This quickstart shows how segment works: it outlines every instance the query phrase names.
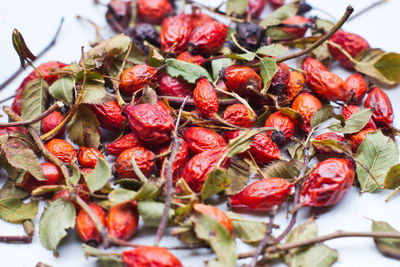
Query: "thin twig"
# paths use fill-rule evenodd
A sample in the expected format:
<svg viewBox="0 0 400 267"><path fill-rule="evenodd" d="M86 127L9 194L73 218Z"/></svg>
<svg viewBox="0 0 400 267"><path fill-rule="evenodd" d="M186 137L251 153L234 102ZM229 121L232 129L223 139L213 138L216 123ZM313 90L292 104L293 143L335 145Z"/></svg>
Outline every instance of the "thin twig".
<svg viewBox="0 0 400 267"><path fill-rule="evenodd" d="M0 236L0 242L7 243L32 243L32 236L27 235L23 235L21 236Z"/></svg>
<svg viewBox="0 0 400 267"><path fill-rule="evenodd" d="M160 100L164 99L168 100L169 103L178 104L182 104L185 99L185 97L169 96L163 96L161 95L156 97ZM230 105L235 104L240 102L236 99L232 98L225 98L227 99L222 98L220 99L218 99L219 105ZM191 106L195 106L195 104L193 98L188 98L187 102L186 100L186 105Z"/></svg>

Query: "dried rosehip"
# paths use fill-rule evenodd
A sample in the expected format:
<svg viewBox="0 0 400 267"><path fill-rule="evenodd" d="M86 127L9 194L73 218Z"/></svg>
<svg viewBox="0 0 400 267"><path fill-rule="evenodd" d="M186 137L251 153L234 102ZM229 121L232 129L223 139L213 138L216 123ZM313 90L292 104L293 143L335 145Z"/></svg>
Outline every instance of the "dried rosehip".
<svg viewBox="0 0 400 267"><path fill-rule="evenodd" d="M368 134L375 131L377 129L365 128L364 129L357 133L350 136L349 139L349 140L351 144L353 153L356 153L359 147L364 140L367 134Z"/></svg>
<svg viewBox="0 0 400 267"><path fill-rule="evenodd" d="M351 104L360 104L368 89L368 86L364 78L361 74L357 73L355 73L351 75L345 80L345 86L346 94L345 98L346 103Z"/></svg>
<svg viewBox="0 0 400 267"><path fill-rule="evenodd" d="M193 55L190 53L186 51L181 53L180 53L177 58L179 60L191 63L196 64L200 66L201 66L204 64L205 60L201 55Z"/></svg>
<svg viewBox="0 0 400 267"><path fill-rule="evenodd" d="M188 51L194 54L205 54L217 52L223 45L225 41L227 34L227 29L228 27L224 24L217 21L212 21L200 25L191 32L189 40L187 47Z"/></svg>
<svg viewBox="0 0 400 267"><path fill-rule="evenodd" d="M232 124L240 127L249 128L253 127L255 124L255 117L251 119L249 113L249 108L242 104L234 104L227 107L223 114L223 119L228 122ZM253 114L255 114L254 112L253 110Z"/></svg>
<svg viewBox="0 0 400 267"><path fill-rule="evenodd" d="M255 94L251 91L254 90L260 92L262 88L262 80L260 76L251 68L246 66L236 65L232 65L224 69L222 78L228 90L236 93L243 97L251 96Z"/></svg>
<svg viewBox="0 0 400 267"><path fill-rule="evenodd" d="M55 128L57 126L62 122L64 118L62 114L60 112L56 111L54 111L43 119L41 125L41 130L43 134L48 132ZM58 138L59 138L63 136L65 132L65 127L63 127L63 128L59 130L57 134L53 137Z"/></svg>
<svg viewBox="0 0 400 267"><path fill-rule="evenodd" d="M292 118L286 115L281 112L276 112L272 114L271 114L266 121L265 126L266 127L273 127L277 129L277 131L270 131L266 132L276 144L280 145L285 143L287 140L293 136L295 129L295 124Z"/></svg>
<svg viewBox="0 0 400 267"><path fill-rule="evenodd" d="M331 72L317 69L313 69L315 70L307 71L306 80L311 90L320 96L328 100L333 101L345 101L347 93L344 82L339 76Z"/></svg>
<svg viewBox="0 0 400 267"><path fill-rule="evenodd" d="M88 202L90 198L90 196L80 191L84 191L89 192L89 190L86 184L84 183L80 183L75 186L76 190L80 193L77 194L86 202ZM72 193L70 190L66 189L56 192L53 196L52 201L56 200L57 199L62 198L66 200L71 201L71 197ZM76 211L78 211L82 208L81 207L76 201L72 201L73 205L74 204Z"/></svg>
<svg viewBox="0 0 400 267"><path fill-rule="evenodd" d="M265 29L261 27L256 23L238 23L237 25L237 29L236 38L240 45L251 51L256 51L261 45L262 41L263 41L266 34L266 29Z"/></svg>
<svg viewBox="0 0 400 267"><path fill-rule="evenodd" d="M316 137L315 139L318 140L327 140L329 139L338 141L339 143L341 142L345 142L346 140L346 138L336 133L332 132L327 132L322 134L321 134Z"/></svg>
<svg viewBox="0 0 400 267"><path fill-rule="evenodd" d="M170 109L163 101L157 100L155 104L156 105L160 108L160 110L164 112L167 115L165 116L171 115L173 114L173 110Z"/></svg>
<svg viewBox="0 0 400 267"><path fill-rule="evenodd" d="M189 40L191 31L192 29L189 23L185 19L184 14L172 17L168 17L164 19L160 35L161 51L164 52L170 52L177 54L181 53L181 52L185 51L187 44Z"/></svg>
<svg viewBox="0 0 400 267"><path fill-rule="evenodd" d="M319 61L313 58L309 57L308 57L303 61L302 65L302 69L307 72L311 72L315 70L321 70L325 71L327 70L325 66Z"/></svg>
<svg viewBox="0 0 400 267"><path fill-rule="evenodd" d="M181 138L179 138L181 145L177 153L174 161L172 165L172 172L173 182L176 182L180 177L181 172L189 157L189 152L187 143ZM167 157L160 157L157 161L160 171L163 165L163 164ZM168 146L161 148L158 153L159 154L165 153L169 151L170 147L171 146Z"/></svg>
<svg viewBox="0 0 400 267"><path fill-rule="evenodd" d="M214 19L208 15L202 12L201 9L196 7L192 6L192 12L191 14L187 14L185 15L185 19L190 25L192 29L194 29L203 24L209 22L214 21Z"/></svg>
<svg viewBox="0 0 400 267"><path fill-rule="evenodd" d="M150 84L155 78L155 74L157 73L157 69L154 68L145 64L141 64L134 66L127 69L121 74L120 85L120 90L123 94L130 95Z"/></svg>
<svg viewBox="0 0 400 267"><path fill-rule="evenodd" d="M41 169L46 180L40 181L35 178L28 172L24 175L23 180L22 182L17 185L21 187L26 191L31 192L36 188L40 186L49 185L54 185L58 184L64 179L63 175L61 171L55 164L48 162L44 162L42 163L41 164Z"/></svg>
<svg viewBox="0 0 400 267"><path fill-rule="evenodd" d="M315 140L319 141L326 140L333 140L344 147L349 148L350 148L350 145L346 138L336 133L332 132L327 132L316 136ZM313 145L314 149L320 154L329 155L338 154L337 152L332 149L328 147L321 146L317 146ZM344 154L340 152L339 154Z"/></svg>
<svg viewBox="0 0 400 267"><path fill-rule="evenodd" d="M342 110L342 114L344 118L345 119L349 119L353 114L361 109L360 107L352 105L348 105L350 106L343 106ZM376 124L375 123L372 118L368 121L368 122L364 128L365 129L370 128L376 130L377 128Z"/></svg>
<svg viewBox="0 0 400 267"><path fill-rule="evenodd" d="M111 143L107 146L107 153L112 156L117 157L123 152L128 149L135 147L143 147L143 142L137 137L135 133L130 133L118 139Z"/></svg>
<svg viewBox="0 0 400 267"><path fill-rule="evenodd" d="M258 18L264 9L267 2L267 0L249 0L248 3L246 10L247 15L248 14L251 14L252 18Z"/></svg>
<svg viewBox="0 0 400 267"><path fill-rule="evenodd" d="M139 47L143 52L148 53L149 49L149 46L144 45L144 40L151 44L157 47L160 47L160 34L152 24L144 23L138 23L132 28L128 31L128 34L135 45Z"/></svg>
<svg viewBox="0 0 400 267"><path fill-rule="evenodd" d="M184 80L180 78L174 78L169 75L165 73L164 73L159 76L158 82L159 86L158 85L157 91L160 95L165 96L177 96L182 97L191 96L193 88L191 84L188 83Z"/></svg>
<svg viewBox="0 0 400 267"><path fill-rule="evenodd" d="M310 122L313 115L316 111L322 107L322 103L314 96L308 93L302 93L297 96L292 104L292 109L293 109L301 114L304 121L305 122L299 126L305 131L308 132L311 130Z"/></svg>
<svg viewBox="0 0 400 267"><path fill-rule="evenodd" d="M170 134L174 127L174 121L171 115L164 110L158 105L144 104L137 105L127 105L125 109L125 114L127 115L131 129L139 138L145 142L155 144L162 144L170 141Z"/></svg>
<svg viewBox="0 0 400 267"><path fill-rule="evenodd" d="M317 207L334 205L342 199L344 195L352 185L355 177L355 174L353 164L348 159L330 158L319 163L305 181L301 194L301 203L305 206L312 206Z"/></svg>
<svg viewBox="0 0 400 267"><path fill-rule="evenodd" d="M304 25L304 27L292 28L284 28L286 27L280 28L284 31L296 38L300 38L303 37L307 30L307 26L303 24L311 23L310 22L312 21L308 18L307 18L300 16L294 16L288 18L282 22L283 24L300 25Z"/></svg>
<svg viewBox="0 0 400 267"><path fill-rule="evenodd" d="M293 184L281 178L268 178L253 183L246 187L240 192L229 199L231 207L235 209L241 209L255 211L268 211L272 210L276 206L280 206L288 197L291 191Z"/></svg>
<svg viewBox="0 0 400 267"><path fill-rule="evenodd" d="M209 216L214 219L228 230L228 231L231 235L233 230L233 225L231 221L227 215L222 211L214 206L202 204L203 203L198 203L193 205L193 208L196 212Z"/></svg>
<svg viewBox="0 0 400 267"><path fill-rule="evenodd" d="M354 58L363 51L370 47L368 43L365 39L358 35L353 33L346 32L342 30L338 30L329 40L339 45ZM345 67L350 69L354 69L353 63L337 48L333 46L328 44L329 50L335 59L339 61L341 65Z"/></svg>
<svg viewBox="0 0 400 267"><path fill-rule="evenodd" d="M290 70L288 66L284 63L278 63L277 66L277 70L271 82L271 86L270 88L274 94L281 95L285 91L290 79Z"/></svg>
<svg viewBox="0 0 400 267"><path fill-rule="evenodd" d="M107 217L107 227L109 235L123 240L127 240L131 238L136 231L138 226L139 220L139 216L137 208L136 202L130 201L132 202L126 202L118 204L112 207L109 211Z"/></svg>
<svg viewBox="0 0 400 267"><path fill-rule="evenodd" d="M14 126L16 127L0 127L0 135L3 135L11 133L17 132L25 134L28 134L28 130L27 132L26 128L18 126Z"/></svg>
<svg viewBox="0 0 400 267"><path fill-rule="evenodd" d="M125 117L121 113L122 110L115 100L111 100L100 104L93 104L87 105L90 110L94 112L99 122L101 127L107 130L112 131L118 131L122 129L125 121Z"/></svg>
<svg viewBox="0 0 400 267"><path fill-rule="evenodd" d="M150 175L153 171L155 166L155 154L149 150L142 147L136 147L123 151L118 157L113 167L115 173L118 178L125 178L138 179L138 178L133 168L131 161L134 158L137 165L140 170L146 177Z"/></svg>
<svg viewBox="0 0 400 267"><path fill-rule="evenodd" d="M149 246L141 246L131 250L123 252L122 259L124 263L125 263L127 267L142 267L146 266L161 267L183 267L179 260L171 253L167 250L163 248L154 246L153 247Z"/></svg>
<svg viewBox="0 0 400 267"><path fill-rule="evenodd" d="M290 72L289 81L286 88L286 94L288 98L290 101L294 99L302 90L304 87L305 82L305 78L303 74L297 71L292 71Z"/></svg>
<svg viewBox="0 0 400 267"><path fill-rule="evenodd" d="M271 5L272 5L273 9L274 7L275 9L280 7L284 5L284 0L269 0Z"/></svg>
<svg viewBox="0 0 400 267"><path fill-rule="evenodd" d="M85 210L81 209L78 214L76 218L76 226L77 232L79 236L82 241L91 245L96 245L100 243L102 239L101 235L98 231L93 221ZM106 217L105 213L102 208L98 205L92 202L89 206L91 210L98 219L102 225L106 226Z"/></svg>
<svg viewBox="0 0 400 267"><path fill-rule="evenodd" d="M375 86L369 93L364 103L364 107L372 109L373 111L372 117L375 122L377 126L385 129L389 128L393 122L394 117L393 110L391 102L386 93L379 88Z"/></svg>
<svg viewBox="0 0 400 267"><path fill-rule="evenodd" d="M97 149L92 147L88 148L89 147L80 147L78 150L77 154L77 158L79 163L82 167L89 168L94 168L96 165L98 157L100 157L104 158L103 154Z"/></svg>
<svg viewBox="0 0 400 267"><path fill-rule="evenodd" d="M46 149L60 160L66 163L69 163L76 159L76 153L75 149L71 144L64 140L60 139L52 139L45 145Z"/></svg>
<svg viewBox="0 0 400 267"><path fill-rule="evenodd" d="M217 148L221 149L227 146L227 144L225 140L222 136L215 132L209 129L201 127L191 127L183 132L183 137L188 145L189 151L193 154L198 154L208 150Z"/></svg>
<svg viewBox="0 0 400 267"><path fill-rule="evenodd" d="M131 3L130 1L118 0L111 0L109 4L107 6L108 9L105 16L108 24L110 25L113 30L117 32L121 32L126 28L128 27L131 17Z"/></svg>
<svg viewBox="0 0 400 267"><path fill-rule="evenodd" d="M173 12L173 9L171 3L167 0L138 0L136 1L137 5L137 9L138 15L140 20L146 22L153 24L160 24L163 20L166 17Z"/></svg>
<svg viewBox="0 0 400 267"><path fill-rule="evenodd" d="M218 162L225 153L227 148L218 148L214 149L208 150L194 156L185 166L182 172L182 176L183 178L194 192L200 192L203 185L210 171L212 171ZM222 167L226 167L229 162L229 159L225 159L221 166Z"/></svg>
<svg viewBox="0 0 400 267"><path fill-rule="evenodd" d="M218 97L215 89L213 85L205 78L200 78L197 82L193 94L193 98L197 111L203 116L208 118L213 116L218 110L219 106Z"/></svg>

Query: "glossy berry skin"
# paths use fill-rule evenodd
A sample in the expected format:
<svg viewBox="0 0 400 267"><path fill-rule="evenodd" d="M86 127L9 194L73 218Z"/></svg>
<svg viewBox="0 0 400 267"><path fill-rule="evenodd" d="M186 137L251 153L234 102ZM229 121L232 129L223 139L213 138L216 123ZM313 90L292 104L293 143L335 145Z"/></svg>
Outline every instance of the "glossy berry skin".
<svg viewBox="0 0 400 267"><path fill-rule="evenodd" d="M360 107L354 105L350 105L348 106L343 106L342 110L342 114L344 118L345 119L349 119L353 114L361 109ZM371 118L368 122L364 128L365 129L370 128L376 130L377 128L377 127L374 121L371 116Z"/></svg>
<svg viewBox="0 0 400 267"><path fill-rule="evenodd" d="M107 146L107 153L112 156L117 157L123 152L128 149L135 147L143 147L144 145L142 141L137 137L135 133L130 133L128 134L123 136L117 140L116 140L108 145Z"/></svg>
<svg viewBox="0 0 400 267"><path fill-rule="evenodd" d="M97 149L92 147L80 147L77 152L77 158L80 165L85 168L94 168L96 165L98 157L100 157L104 158L103 154Z"/></svg>
<svg viewBox="0 0 400 267"><path fill-rule="evenodd" d="M273 78L272 77L271 86L272 92L276 94L282 94L286 88L289 82L290 78L290 70L288 66L284 63L278 63L277 66L277 70Z"/></svg>
<svg viewBox="0 0 400 267"><path fill-rule="evenodd" d="M193 98L197 111L203 116L207 118L212 117L218 110L219 106L218 97L215 89L213 85L205 78L200 78L197 82L193 94Z"/></svg>
<svg viewBox="0 0 400 267"><path fill-rule="evenodd" d="M193 88L191 84L187 83L185 80L178 78L174 78L169 75L165 73L164 73L158 77L158 85L159 85L157 89L158 94L164 96L175 96L182 97L191 96Z"/></svg>
<svg viewBox="0 0 400 267"><path fill-rule="evenodd" d="M107 224L108 234L119 239L124 240L129 240L133 236L136 231L138 227L139 220L139 216L137 207L136 202L130 201L131 202L126 202L118 204L112 207L109 211L107 217Z"/></svg>
<svg viewBox="0 0 400 267"><path fill-rule="evenodd" d="M254 95L250 88L259 92L262 88L262 80L260 76L251 68L246 66L236 65L232 65L224 69L223 77L222 77L225 84L228 90L236 93L243 97Z"/></svg>
<svg viewBox="0 0 400 267"><path fill-rule="evenodd" d="M127 267L143 267L147 266L156 267L183 267L180 261L171 253L167 250L163 248L155 246L141 246L131 250L122 252L122 259L124 263Z"/></svg>
<svg viewBox="0 0 400 267"><path fill-rule="evenodd" d="M249 0L248 3L246 10L247 15L248 14L251 14L252 18L258 18L264 9L267 2L267 0Z"/></svg>
<svg viewBox="0 0 400 267"><path fill-rule="evenodd" d="M232 234L233 229L233 225L231 221L227 215L222 211L216 207L213 206L200 203L198 203L193 205L193 208L196 212L209 216L218 222L227 229L230 234Z"/></svg>
<svg viewBox="0 0 400 267"><path fill-rule="evenodd" d="M254 127L256 118L251 119L249 115L249 111L247 107L245 105L238 103L239 104L234 104L227 107L223 114L223 119L228 122L234 125L245 128L249 128Z"/></svg>
<svg viewBox="0 0 400 267"><path fill-rule="evenodd" d="M64 177L60 169L54 164L50 162L44 162L40 165L44 176L47 180L40 181L35 178L28 172L24 175L23 180L22 182L17 185L23 188L28 192L31 192L36 188L40 186L49 185L55 185L61 183L64 178Z"/></svg>
<svg viewBox="0 0 400 267"><path fill-rule="evenodd" d="M308 93L300 93L295 99L292 104L292 109L293 109L301 114L304 121L305 122L301 125L300 125L303 130L307 132L311 131L311 127L310 125L311 119L315 112L322 107L322 103L319 100L319 99L312 95Z"/></svg>
<svg viewBox="0 0 400 267"><path fill-rule="evenodd" d="M64 117L60 112L56 111L54 111L43 119L41 123L41 130L43 134L44 134L50 131L60 124L63 121ZM56 138L60 138L64 135L65 131L65 127L62 127L54 137Z"/></svg>
<svg viewBox="0 0 400 267"><path fill-rule="evenodd" d="M12 133L17 132L23 133L24 134L28 134L28 131L23 127L16 126L14 127L0 127L0 136L3 135Z"/></svg>
<svg viewBox="0 0 400 267"><path fill-rule="evenodd" d="M240 192L230 198L230 204L233 209L238 209L254 211L268 211L272 210L276 206L280 206L288 197L291 191L293 184L281 178L268 178L253 183L246 187Z"/></svg>
<svg viewBox="0 0 400 267"><path fill-rule="evenodd" d="M393 110L391 102L386 93L379 88L375 86L369 93L364 103L364 107L372 109L373 111L372 117L378 127L385 129L389 128L393 122L394 117Z"/></svg>
<svg viewBox="0 0 400 267"><path fill-rule="evenodd" d="M217 52L223 45L225 41L227 34L227 26L224 24L217 21L212 21L203 24L194 29L190 35L188 46L188 51L194 54L207 54Z"/></svg>
<svg viewBox="0 0 400 267"><path fill-rule="evenodd" d="M273 9L274 7L275 9L280 7L284 5L285 4L284 2L286 1L282 0L269 0L271 5L272 5Z"/></svg>
<svg viewBox="0 0 400 267"><path fill-rule="evenodd" d="M364 78L361 74L357 73L355 73L351 75L344 81L345 85L345 89L346 93L345 98L346 103L351 104L359 105L363 99L368 89L368 86Z"/></svg>
<svg viewBox="0 0 400 267"><path fill-rule="evenodd" d="M300 202L305 206L309 206L320 207L333 205L340 201L352 185L355 177L353 165L348 159L330 158L319 163L305 181L304 185L301 192Z"/></svg>
<svg viewBox="0 0 400 267"><path fill-rule="evenodd" d="M303 61L302 65L302 69L307 72L311 72L317 70L321 70L325 71L327 70L325 66L319 61L313 58L309 57L308 57Z"/></svg>
<svg viewBox="0 0 400 267"><path fill-rule="evenodd" d="M173 9L171 4L169 0L137 0L137 10L139 19L142 21L153 24L160 24L166 16L167 16L173 12Z"/></svg>
<svg viewBox="0 0 400 267"><path fill-rule="evenodd" d="M191 154L195 155L211 149L215 149L217 148L222 149L228 145L225 140L222 136L215 132L209 129L201 127L191 127L183 132L183 137L185 140L191 153Z"/></svg>
<svg viewBox="0 0 400 267"><path fill-rule="evenodd" d="M346 142L346 138L336 133L332 132L329 132L318 135L315 139L318 140L329 140L329 139L338 141L339 143L342 142Z"/></svg>
<svg viewBox="0 0 400 267"><path fill-rule="evenodd" d="M298 25L310 23L312 21L308 18L307 18L300 16L294 16L288 18L281 23L286 24L291 24L293 25L298 24ZM294 37L296 38L300 38L303 37L307 30L307 27L297 28L287 28L283 27L282 30L290 34Z"/></svg>
<svg viewBox="0 0 400 267"><path fill-rule="evenodd" d="M161 51L165 53L170 51L173 53L178 54L186 50L187 43L189 42L190 35L192 29L190 25L185 19L184 14L172 17L168 17L164 19L160 35Z"/></svg>
<svg viewBox="0 0 400 267"><path fill-rule="evenodd" d="M155 79L155 75L158 71L154 68L145 64L140 64L131 67L127 69L121 74L120 83L120 88L121 93L128 95L132 95L132 94L148 85Z"/></svg>
<svg viewBox="0 0 400 267"><path fill-rule="evenodd" d="M134 156L135 160L138 167L141 171L146 177L150 175L153 171L155 167L155 154L149 150L142 147L135 147L124 151L118 157L113 167L115 173L118 178L125 178L138 179L132 165L131 161Z"/></svg>
<svg viewBox="0 0 400 267"><path fill-rule="evenodd" d="M226 151L226 149L217 148L219 149L214 149L208 150L194 156L185 166L182 172L182 176L183 178L194 192L200 192L209 172L213 170L216 165ZM221 166L221 167L225 167L229 164L229 160L225 159Z"/></svg>
<svg viewBox="0 0 400 267"><path fill-rule="evenodd" d="M62 198L66 200L70 201L74 204L76 211L78 211L82 208L81 207L76 201L72 201L71 199L72 197L72 193L68 189L64 189L57 192L53 195L52 201L56 200L57 199ZM89 190L85 183L81 183L79 184L78 184L74 187L78 190L82 190L88 192L89 192ZM82 192L79 192L78 195L86 202L88 202L90 200L90 196L89 195Z"/></svg>
<svg viewBox="0 0 400 267"><path fill-rule="evenodd" d="M330 101L345 101L347 95L344 81L337 75L329 71L325 71L316 69L316 70L308 71L306 75L306 80L311 90L321 97L326 99Z"/></svg>
<svg viewBox="0 0 400 267"><path fill-rule="evenodd" d="M136 105L130 105L126 106L125 110L129 123L130 127L135 134L142 140L147 143L156 144L162 144L170 141L170 136L171 132L174 128L174 121L172 116L164 110L158 105L146 104L140 104Z"/></svg>
<svg viewBox="0 0 400 267"><path fill-rule="evenodd" d="M214 19L208 15L202 12L202 11L200 8L192 7L192 11L190 14L186 14L185 16L185 20L189 23L192 29L194 29L203 24L214 21Z"/></svg>
<svg viewBox="0 0 400 267"><path fill-rule="evenodd" d="M200 66L202 66L204 64L205 60L201 55L193 55L190 53L186 51L181 53L177 56L177 59L183 61L199 65Z"/></svg>
<svg viewBox="0 0 400 267"><path fill-rule="evenodd" d="M287 98L291 101L303 90L305 82L305 76L301 73L297 71L291 71L289 77L289 81L286 88L286 92Z"/></svg>
<svg viewBox="0 0 400 267"><path fill-rule="evenodd" d="M66 163L69 163L73 161L77 157L75 149L71 144L64 140L60 139L52 139L45 145L46 149L60 160Z"/></svg>
<svg viewBox="0 0 400 267"><path fill-rule="evenodd" d="M100 127L113 132L118 131L122 129L125 121L125 117L121 113L122 110L115 100L111 100L100 104L93 104L87 105L92 112L94 112L100 124Z"/></svg>
<svg viewBox="0 0 400 267"><path fill-rule="evenodd" d="M353 33L346 32L342 30L338 30L329 40L339 45L346 51L354 58L363 51L370 47L368 43L365 39L358 35ZM329 50L335 59L339 61L341 65L349 69L354 69L353 63L337 48L333 46L328 44Z"/></svg>
<svg viewBox="0 0 400 267"><path fill-rule="evenodd" d="M377 129L365 128L364 129L357 133L350 136L349 139L349 140L351 144L353 153L356 153L359 147L364 140L367 135L368 134L373 132Z"/></svg>
<svg viewBox="0 0 400 267"><path fill-rule="evenodd" d="M95 224L85 210L81 209L78 214L76 218L76 226L77 232L81 240L86 243L93 245L99 244L102 240L101 234L97 230ZM106 217L105 213L102 208L98 205L92 202L89 206L92 212L95 214L102 225L106 226Z"/></svg>
<svg viewBox="0 0 400 267"><path fill-rule="evenodd" d="M172 165L172 172L173 182L176 182L180 177L182 170L189 158L189 150L186 141L181 138L179 138L181 145L177 153L174 161ZM158 166L159 170L161 170L164 162L165 161L167 157L170 157L170 154L169 156L165 157L158 158L157 161ZM170 148L170 146L169 145L162 148L158 151L158 154L160 154L168 152Z"/></svg>
<svg viewBox="0 0 400 267"><path fill-rule="evenodd" d="M295 129L295 124L293 120L293 119L286 115L281 112L275 112L270 115L266 121L265 126L266 127L273 127L277 129L279 131L268 131L266 135L270 136L273 141L278 144L282 144L286 142L287 140L293 136Z"/></svg>

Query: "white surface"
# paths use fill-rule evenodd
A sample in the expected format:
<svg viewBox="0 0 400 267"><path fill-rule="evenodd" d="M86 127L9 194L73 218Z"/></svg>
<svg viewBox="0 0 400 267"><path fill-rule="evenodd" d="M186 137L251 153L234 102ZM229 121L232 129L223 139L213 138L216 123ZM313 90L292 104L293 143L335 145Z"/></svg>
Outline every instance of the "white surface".
<svg viewBox="0 0 400 267"><path fill-rule="evenodd" d="M49 41L57 27L60 17L64 16L66 20L56 46L40 59L36 64L52 60L58 60L67 63L79 59L81 45L88 47L88 41L94 39L94 30L89 24L75 20L75 15L79 14L92 19L108 32L104 16L105 6L93 6L92 1L72 0L65 1L43 0L30 1L26 0L14 0L2 3L0 11L0 34L1 38L0 47L1 60L0 67L0 81L4 80L19 67L19 61L12 47L11 34L13 28L19 29L34 54L41 50ZM359 195L357 188L352 188L338 205L328 209L318 210L305 209L300 212L299 221L303 221L314 212L318 212L317 221L319 228L319 234L327 234L339 229L353 231L370 231L370 222L365 217L387 221L396 228L400 230L399 196L388 203L383 202L389 192ZM23 245L12 245L0 243L0 266L14 267L27 266L33 266L40 261L57 267L66 266L95 266L93 258L85 261L75 233L71 232L59 247L60 257L56 258L40 244L39 237L35 235L33 244ZM387 51L394 51L399 52L400 42L398 35L400 0L390 0L385 4L380 6L345 25L345 30L360 34L367 39L372 47L380 47ZM351 266L400 266L399 262L383 256L377 251L371 239L363 238L346 238L327 242L325 243L339 251L339 260L334 267ZM375 1L355 0L348 1L342 0L329 1L311 0L311 4L327 11L339 19L346 5L350 3L355 7L356 11ZM190 251L173 252L178 256L185 266L202 266L202 260L214 257L208 250L203 249L196 252ZM386 90L392 100L395 113L395 125L400 128L400 88ZM22 227L0 221L0 235L14 235L23 234ZM141 230L131 242L145 244L152 244L154 230ZM12 95L22 80L30 70L20 76L4 90L0 92L0 100ZM276 220L283 229L288 222L282 209ZM174 239L165 237L161 245L167 246L176 244ZM333 70L343 78L347 77L348 73L334 66ZM238 241L238 251L242 252L251 249ZM266 214L262 214L255 218L266 221ZM277 234L282 230L277 229L273 234ZM209 0L214 6L216 1ZM1 184L5 179L0 179ZM34 222L38 222L38 216Z"/></svg>

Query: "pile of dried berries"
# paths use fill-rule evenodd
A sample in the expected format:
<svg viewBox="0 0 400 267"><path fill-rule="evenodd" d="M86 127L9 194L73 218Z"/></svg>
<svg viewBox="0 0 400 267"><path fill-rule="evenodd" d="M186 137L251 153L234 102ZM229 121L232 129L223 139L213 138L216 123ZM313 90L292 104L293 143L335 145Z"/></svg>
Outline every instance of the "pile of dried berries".
<svg viewBox="0 0 400 267"><path fill-rule="evenodd" d="M353 185L362 191L394 190L390 198L400 191L398 148L393 138L400 133L393 125L393 110L389 97L376 84L395 84L400 82L400 73L392 71L399 67L400 55L371 48L363 37L340 29L354 10L350 6L336 24L314 17L304 17L311 7L301 0L283 6L283 1L268 1L276 10L265 18L259 19L267 0L227 1L226 12L188 1L192 12L180 12L167 0L111 0L105 17L111 27L120 34L101 42L85 52L83 48L81 59L71 64L53 61L34 67L34 58L17 29L13 34L13 43L23 66L30 64L35 70L21 82L11 107L3 107L11 122L0 124L0 164L10 176L0 191L0 217L6 221L23 224L26 236L0 238L6 242L31 242L34 226L31 220L38 213L38 199L49 200L40 220L39 235L44 246L56 255L59 242L67 235L66 229L75 228L82 242L85 255L97 257L101 266L183 266L171 251L177 249L210 248L217 255L206 266L236 266L238 259L252 258L248 266L280 260L291 266L331 266L338 258L337 251L319 243L334 238L353 236L373 237L378 249L386 256L400 258L400 233L385 222L373 221L372 232L340 232L318 237L313 217L295 228L297 211L304 207L325 207L337 204ZM140 217L146 226L155 228L154 247L134 244ZM286 201L290 207L291 219L276 236L272 236L275 215ZM159 247L167 228L186 245L180 247ZM269 222L252 221L241 216L240 211L268 212ZM344 80L328 69L334 59L353 73ZM134 248L118 254L93 248L101 244L106 248L114 245ZM234 239L257 246L254 251L238 253ZM226 201L231 211L224 212L211 204ZM291 68L284 62L298 58L298 68ZM234 22L229 26L217 20L221 16ZM290 55L289 48L301 49Z"/></svg>

